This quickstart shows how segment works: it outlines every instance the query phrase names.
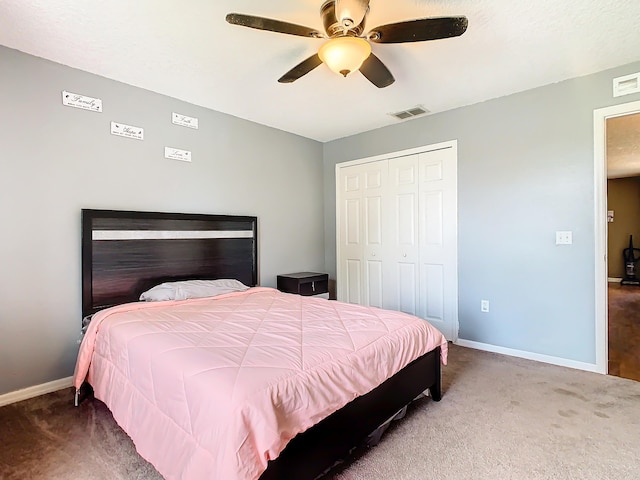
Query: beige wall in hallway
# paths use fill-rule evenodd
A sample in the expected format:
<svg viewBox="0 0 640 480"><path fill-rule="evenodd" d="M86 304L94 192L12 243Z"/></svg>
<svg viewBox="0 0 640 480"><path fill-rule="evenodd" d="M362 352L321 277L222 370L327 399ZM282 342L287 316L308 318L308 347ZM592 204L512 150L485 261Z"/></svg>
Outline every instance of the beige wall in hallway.
<svg viewBox="0 0 640 480"><path fill-rule="evenodd" d="M622 278L624 274L623 250L629 246L629 235L633 235L634 247L640 249L640 177L628 177L608 180L608 210L614 212L614 221L608 224L608 277L613 278Z"/></svg>

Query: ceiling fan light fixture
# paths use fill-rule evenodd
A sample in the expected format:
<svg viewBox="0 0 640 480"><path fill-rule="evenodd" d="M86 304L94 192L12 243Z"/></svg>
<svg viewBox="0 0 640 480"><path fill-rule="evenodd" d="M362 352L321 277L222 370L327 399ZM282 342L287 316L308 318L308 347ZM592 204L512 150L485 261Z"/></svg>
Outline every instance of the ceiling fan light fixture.
<svg viewBox="0 0 640 480"><path fill-rule="evenodd" d="M385 88L394 83L395 79L387 67L371 50L370 42L378 44L397 44L419 42L449 38L462 35L467 30L468 20L463 16L421 18L382 25L371 29L365 35L365 27L369 10L370 0L324 0L320 9L320 15L325 33L311 28L279 20L237 13L231 13L226 16L226 21L231 24L267 31L308 38L326 38L327 40L320 50L295 66L278 79L278 83L291 83L299 79L324 63L333 71L345 77L357 70L370 82L378 88Z"/></svg>
<svg viewBox="0 0 640 480"><path fill-rule="evenodd" d="M361 38L348 36L332 38L319 49L318 54L321 60L334 72L346 77L349 74L360 69L364 61L368 58L371 53L371 46L367 41Z"/></svg>

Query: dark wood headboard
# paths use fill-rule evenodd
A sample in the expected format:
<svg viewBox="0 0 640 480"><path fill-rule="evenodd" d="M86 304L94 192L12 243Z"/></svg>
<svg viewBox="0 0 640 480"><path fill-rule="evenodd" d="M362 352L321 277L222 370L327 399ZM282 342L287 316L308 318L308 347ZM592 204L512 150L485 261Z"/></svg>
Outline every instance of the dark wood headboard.
<svg viewBox="0 0 640 480"><path fill-rule="evenodd" d="M107 307L137 300L142 292L162 282L195 279L234 278L249 286L257 286L257 217L240 216L146 212L82 209L82 311L85 316Z"/></svg>

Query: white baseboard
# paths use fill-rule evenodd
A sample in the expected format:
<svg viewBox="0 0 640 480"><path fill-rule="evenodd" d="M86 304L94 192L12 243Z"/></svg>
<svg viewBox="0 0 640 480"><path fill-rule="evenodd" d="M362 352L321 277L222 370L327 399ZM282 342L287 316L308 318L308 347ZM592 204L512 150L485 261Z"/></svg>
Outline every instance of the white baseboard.
<svg viewBox="0 0 640 480"><path fill-rule="evenodd" d="M608 277L608 282L611 283L620 283L622 280L622 278L612 277Z"/></svg>
<svg viewBox="0 0 640 480"><path fill-rule="evenodd" d="M455 344L465 347L521 358L580 370L603 374L606 374L606 372L601 371L596 364L591 364L583 362L524 351L503 347L462 339L458 339Z"/></svg>
<svg viewBox="0 0 640 480"><path fill-rule="evenodd" d="M7 393L7 394L0 395L0 407L42 395L54 392L63 389L71 387L73 384L73 376L46 383Z"/></svg>

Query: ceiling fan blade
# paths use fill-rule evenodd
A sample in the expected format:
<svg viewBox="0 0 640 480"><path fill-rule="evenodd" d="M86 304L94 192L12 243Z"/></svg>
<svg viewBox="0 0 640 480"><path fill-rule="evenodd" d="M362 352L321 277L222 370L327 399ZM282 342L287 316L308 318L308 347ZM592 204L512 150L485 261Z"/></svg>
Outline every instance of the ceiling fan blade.
<svg viewBox="0 0 640 480"><path fill-rule="evenodd" d="M364 18L369 8L369 0L335 0L335 15L338 21L343 27L350 28L359 25Z"/></svg>
<svg viewBox="0 0 640 480"><path fill-rule="evenodd" d="M396 43L417 42L447 38L463 35L462 34L466 31L468 24L467 18L463 16L457 17L443 17L419 19L380 26L373 29L369 32L368 36L371 41L377 43Z"/></svg>
<svg viewBox="0 0 640 480"><path fill-rule="evenodd" d="M277 82L284 83L291 83L295 81L301 77L305 75L323 63L317 53L313 55L294 67L280 78Z"/></svg>
<svg viewBox="0 0 640 480"><path fill-rule="evenodd" d="M323 33L311 28L277 20L254 16L235 13L231 13L226 16L226 21L231 24L257 29L298 36L316 38L320 38L324 37Z"/></svg>
<svg viewBox="0 0 640 480"><path fill-rule="evenodd" d="M372 83L379 88L384 88L394 83L395 79L389 70L379 58L372 53L364 62L360 68L360 72Z"/></svg>

